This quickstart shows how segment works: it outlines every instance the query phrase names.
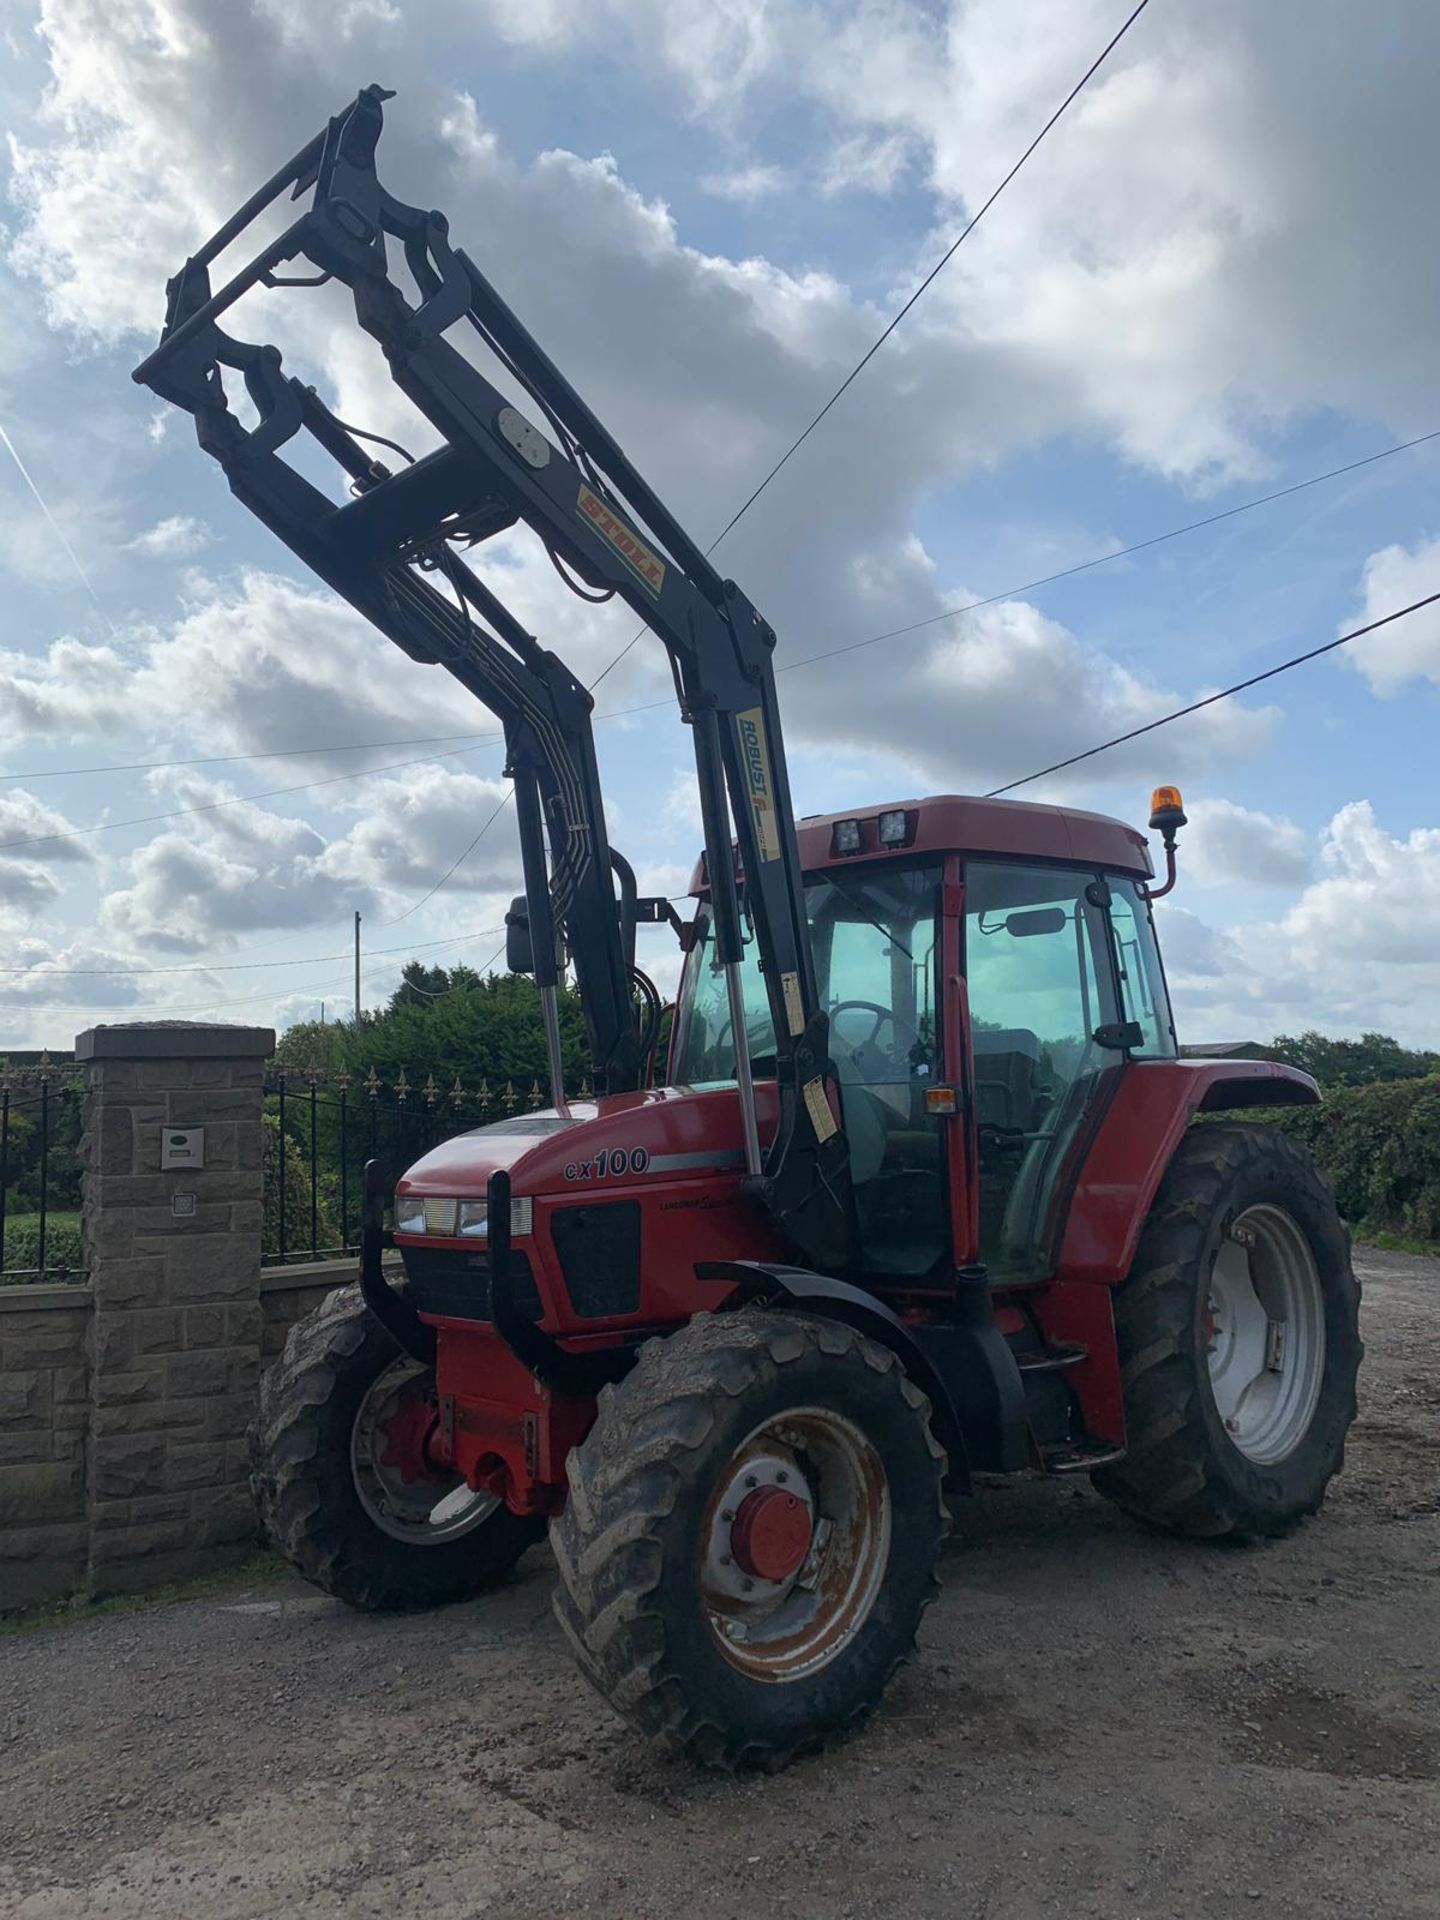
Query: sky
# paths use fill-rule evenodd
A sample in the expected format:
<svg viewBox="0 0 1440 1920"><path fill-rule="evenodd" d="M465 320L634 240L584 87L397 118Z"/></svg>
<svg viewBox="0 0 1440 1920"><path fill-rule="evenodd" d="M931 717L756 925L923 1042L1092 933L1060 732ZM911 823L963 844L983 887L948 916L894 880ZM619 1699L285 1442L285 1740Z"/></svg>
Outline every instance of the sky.
<svg viewBox="0 0 1440 1920"><path fill-rule="evenodd" d="M190 251L365 83L392 86L380 173L402 200L435 207L699 542L708 543L882 330L1129 12L1124 0L294 0L288 0L0 0L0 934L0 1047L64 1046L98 1021L184 1017L281 1025L350 1011L352 915L362 914L363 1000L382 1004L407 959L486 966L520 878L510 810L455 864L506 791L493 720L439 670L413 664L319 584L233 499L184 417L128 378L159 333L166 283ZM1027 584L1440 430L1440 250L1433 245L1440 13L1428 0L1154 0L1107 65L716 556L772 622L797 811L831 811L1007 783L1440 589L1440 439L1047 586ZM1144 822L1153 785L1180 783L1189 812L1177 891L1156 910L1182 1039L1197 1044L1318 1028L1440 1047L1440 610L1433 609L1021 792ZM646 635L597 688L597 731L612 839L654 892L684 888L699 839L691 761L658 642ZM326 291L263 295L240 313L355 424L430 444L347 307ZM635 633L634 615L572 598L524 531L488 543L477 565L522 621L590 683ZM677 963L666 932L645 930L642 957L668 987Z"/></svg>

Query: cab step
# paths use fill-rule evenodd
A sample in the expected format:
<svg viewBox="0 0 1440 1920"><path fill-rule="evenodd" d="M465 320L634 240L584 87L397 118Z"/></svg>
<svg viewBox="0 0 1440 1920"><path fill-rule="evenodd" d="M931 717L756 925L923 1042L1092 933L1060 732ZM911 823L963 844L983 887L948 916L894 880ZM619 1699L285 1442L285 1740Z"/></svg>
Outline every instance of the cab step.
<svg viewBox="0 0 1440 1920"><path fill-rule="evenodd" d="M1042 1349L1016 1353L1016 1366L1021 1373L1053 1371L1079 1364L1088 1357L1089 1349L1085 1345L1077 1343L1055 1343Z"/></svg>
<svg viewBox="0 0 1440 1920"><path fill-rule="evenodd" d="M1124 1459L1127 1449L1102 1445L1078 1446L1066 1445L1041 1448L1042 1467L1046 1473L1059 1475L1088 1472Z"/></svg>

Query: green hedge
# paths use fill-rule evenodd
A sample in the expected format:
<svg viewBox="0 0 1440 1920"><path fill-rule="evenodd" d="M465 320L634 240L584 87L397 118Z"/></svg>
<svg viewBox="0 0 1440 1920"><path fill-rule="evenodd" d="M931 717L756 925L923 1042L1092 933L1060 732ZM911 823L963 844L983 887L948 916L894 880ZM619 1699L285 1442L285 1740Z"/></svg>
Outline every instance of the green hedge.
<svg viewBox="0 0 1440 1920"><path fill-rule="evenodd" d="M57 1281L79 1272L82 1265L80 1216L77 1211L57 1210L48 1215L45 1252L47 1277ZM34 1280L39 1244L39 1214L7 1216L4 1244L4 1273L0 1275L0 1284L15 1284L23 1280Z"/></svg>
<svg viewBox="0 0 1440 1920"><path fill-rule="evenodd" d="M1386 1233L1424 1241L1440 1241L1440 1074L1424 1078L1331 1089L1320 1106L1285 1110L1274 1115L1275 1122L1311 1147L1335 1191L1341 1213L1360 1234Z"/></svg>
<svg viewBox="0 0 1440 1920"><path fill-rule="evenodd" d="M312 1186L307 1158L296 1139L287 1132L284 1143L286 1250L291 1256L310 1248ZM263 1115L262 1145L264 1174L263 1253L273 1255L280 1251L279 1166L279 1123L276 1114ZM316 1201L317 1245L322 1251L339 1246L340 1228L322 1182Z"/></svg>

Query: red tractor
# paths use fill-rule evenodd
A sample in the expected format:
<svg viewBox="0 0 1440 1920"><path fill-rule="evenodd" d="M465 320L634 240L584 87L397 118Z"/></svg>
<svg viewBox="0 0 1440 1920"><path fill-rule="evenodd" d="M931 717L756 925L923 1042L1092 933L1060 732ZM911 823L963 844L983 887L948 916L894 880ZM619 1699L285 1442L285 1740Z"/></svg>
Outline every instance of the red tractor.
<svg viewBox="0 0 1440 1920"><path fill-rule="evenodd" d="M240 499L414 659L443 665L502 718L527 887L511 911L509 964L536 976L549 1050L553 1107L452 1138L409 1169L392 1198L403 1288L382 1270L386 1193L371 1180L359 1281L296 1328L263 1390L255 1484L270 1537L307 1578L359 1608L410 1608L472 1598L504 1578L547 1527L560 1574L555 1609L584 1674L638 1728L707 1763L778 1765L864 1719L913 1645L947 1526L947 1502L977 1473L1079 1473L1141 1520L1191 1536L1278 1535L1317 1509L1342 1459L1361 1349L1347 1235L1308 1155L1275 1126L1195 1119L1316 1101L1314 1082L1274 1063L1179 1059L1150 904L1173 883L1179 793L1156 793L1168 880L1156 890L1146 840L1116 820L1056 807L939 796L797 823L791 807L767 624L700 552L435 215L396 202L374 174L383 93L369 88L284 168L172 280L164 336L136 376L189 411ZM571 585L624 599L665 644L694 739L705 842L690 919L638 894L630 867L608 847L585 688L526 632L460 554L520 520L536 531ZM297 259L352 289L357 316L442 444L392 471L266 348L241 343L218 322L252 287L315 284L277 270ZM664 1086L654 1084L660 996L634 963L637 925L672 921L685 955ZM584 1103L564 1098L555 995L563 966L574 968L600 1091ZM209 269L256 215L289 187L309 208L215 293ZM540 431L447 335L466 325L547 421ZM328 491L280 451L303 432L341 473ZM228 407L223 369L242 375L258 420L247 428Z"/></svg>

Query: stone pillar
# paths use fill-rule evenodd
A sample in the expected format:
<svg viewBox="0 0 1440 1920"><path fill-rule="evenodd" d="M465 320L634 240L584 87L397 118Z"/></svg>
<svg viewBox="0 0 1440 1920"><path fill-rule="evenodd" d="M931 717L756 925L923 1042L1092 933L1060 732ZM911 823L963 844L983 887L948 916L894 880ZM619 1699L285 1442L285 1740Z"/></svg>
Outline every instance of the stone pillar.
<svg viewBox="0 0 1440 1920"><path fill-rule="evenodd" d="M262 1109L264 1064L275 1045L272 1030L174 1022L97 1027L77 1037L76 1058L86 1070L83 1205L84 1254L93 1296L87 1513L90 1545L87 1584L92 1593L141 1587L241 1558L255 1540L255 1519L247 1488L246 1429L255 1409L263 1328L259 1286L263 1204ZM165 1165L189 1150L191 1164Z"/></svg>

